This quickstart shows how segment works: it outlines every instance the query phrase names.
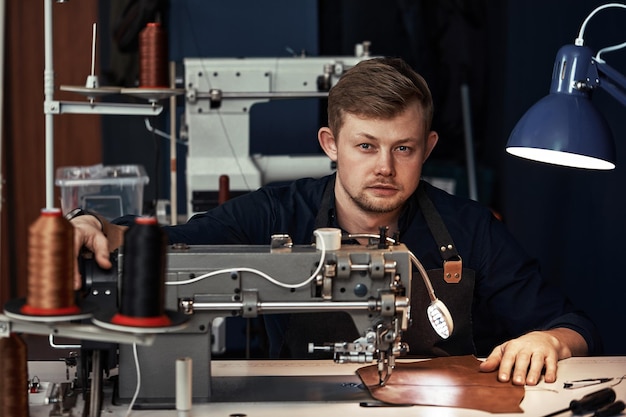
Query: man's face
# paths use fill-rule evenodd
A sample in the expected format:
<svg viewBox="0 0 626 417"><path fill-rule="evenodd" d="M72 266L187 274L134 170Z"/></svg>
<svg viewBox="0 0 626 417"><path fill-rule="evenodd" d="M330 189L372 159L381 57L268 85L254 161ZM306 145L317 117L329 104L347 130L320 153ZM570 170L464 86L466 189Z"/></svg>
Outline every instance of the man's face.
<svg viewBox="0 0 626 417"><path fill-rule="evenodd" d="M366 213L373 214L392 213L398 211L418 186L423 164L436 144L437 134L433 132L426 136L419 107L415 105L408 108L402 113L392 119L369 119L350 114L344 114L344 122L338 138L334 138L334 149L327 153L337 164L337 198L344 203L357 208ZM333 134L328 130L329 137Z"/></svg>

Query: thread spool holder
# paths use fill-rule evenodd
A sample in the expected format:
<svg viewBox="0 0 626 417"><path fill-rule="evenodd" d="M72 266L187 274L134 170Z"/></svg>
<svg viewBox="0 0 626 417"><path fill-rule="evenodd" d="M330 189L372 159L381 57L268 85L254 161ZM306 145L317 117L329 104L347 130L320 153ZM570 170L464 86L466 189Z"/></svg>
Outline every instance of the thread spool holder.
<svg viewBox="0 0 626 417"><path fill-rule="evenodd" d="M121 103L102 103L91 100L87 102L60 101L54 99L53 39L53 31L52 4L54 0L43 0L44 4L44 57L45 61L44 70L44 104L45 126L46 184L46 207L50 208L54 207L54 116L58 114L89 114L122 115L153 116L160 114L164 107L154 102L147 104Z"/></svg>

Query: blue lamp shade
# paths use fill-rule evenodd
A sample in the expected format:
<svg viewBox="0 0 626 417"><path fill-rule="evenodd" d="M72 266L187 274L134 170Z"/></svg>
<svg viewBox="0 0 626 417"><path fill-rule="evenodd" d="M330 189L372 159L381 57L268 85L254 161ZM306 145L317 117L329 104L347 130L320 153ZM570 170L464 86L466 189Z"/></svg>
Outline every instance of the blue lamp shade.
<svg viewBox="0 0 626 417"><path fill-rule="evenodd" d="M581 81L589 80L595 65L590 48L582 46L566 45L558 51L553 70L550 94L531 107L517 124L512 132L506 147L507 152L520 157L557 165L590 169L607 170L615 168L615 147L610 128L606 120L594 106L591 101L591 88L580 87Z"/></svg>
<svg viewBox="0 0 626 417"><path fill-rule="evenodd" d="M615 169L615 147L610 128L605 119L593 105L588 98L563 94L550 94L538 102L520 119L510 136L506 149L511 154L524 158L557 165L590 169L606 170Z"/></svg>

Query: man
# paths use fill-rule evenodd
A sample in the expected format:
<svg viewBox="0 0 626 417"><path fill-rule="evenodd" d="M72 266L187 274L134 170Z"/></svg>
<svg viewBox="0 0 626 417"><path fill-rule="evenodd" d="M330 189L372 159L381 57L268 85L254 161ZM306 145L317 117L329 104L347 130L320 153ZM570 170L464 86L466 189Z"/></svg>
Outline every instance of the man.
<svg viewBox="0 0 626 417"><path fill-rule="evenodd" d="M311 244L313 230L319 227L338 227L347 233L378 233L381 226L396 234L431 273L438 296L448 304L455 321L455 335L445 342L431 338L423 328L411 326L406 334L411 350L433 355L478 354L488 349L480 370L487 372L498 370L498 380L535 386L543 373L546 382L555 382L558 360L572 356L598 353L600 344L594 325L554 288L549 288L539 274L537 265L524 252L490 211L473 201L452 196L420 180L422 167L438 141L438 134L431 130L433 107L431 95L425 81L400 59L374 58L360 63L348 71L330 91L328 102L329 126L319 129L318 140L323 150L337 165L337 174L319 179L302 179L285 186L267 186L192 218L184 225L164 227L171 241L192 244L268 244L271 234L288 233L296 244ZM84 245L94 252L100 266L109 267L109 251L121 245L124 227L99 221L95 216L81 216L71 220L75 227L77 248ZM447 281L440 269L448 259L447 250L453 251L455 261L462 261L462 279ZM451 241L442 246L440 241Z"/></svg>

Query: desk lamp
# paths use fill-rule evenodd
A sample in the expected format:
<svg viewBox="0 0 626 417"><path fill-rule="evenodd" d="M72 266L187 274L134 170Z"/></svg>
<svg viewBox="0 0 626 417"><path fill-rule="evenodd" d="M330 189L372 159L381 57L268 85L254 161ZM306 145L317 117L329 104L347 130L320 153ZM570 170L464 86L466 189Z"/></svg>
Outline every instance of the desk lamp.
<svg viewBox="0 0 626 417"><path fill-rule="evenodd" d="M512 132L506 147L508 153L524 158L557 165L589 169L608 170L615 168L615 147L610 129L605 119L591 101L592 92L598 87L602 88L626 107L626 78L608 65L601 57L602 53L616 50L626 47L626 42L601 49L594 57L590 48L584 45L583 34L588 21L599 11L611 7L626 8L626 4L608 3L597 8L589 14L583 23L574 44L563 46L558 52L555 60L550 90L550 94L531 107L519 121Z"/></svg>

